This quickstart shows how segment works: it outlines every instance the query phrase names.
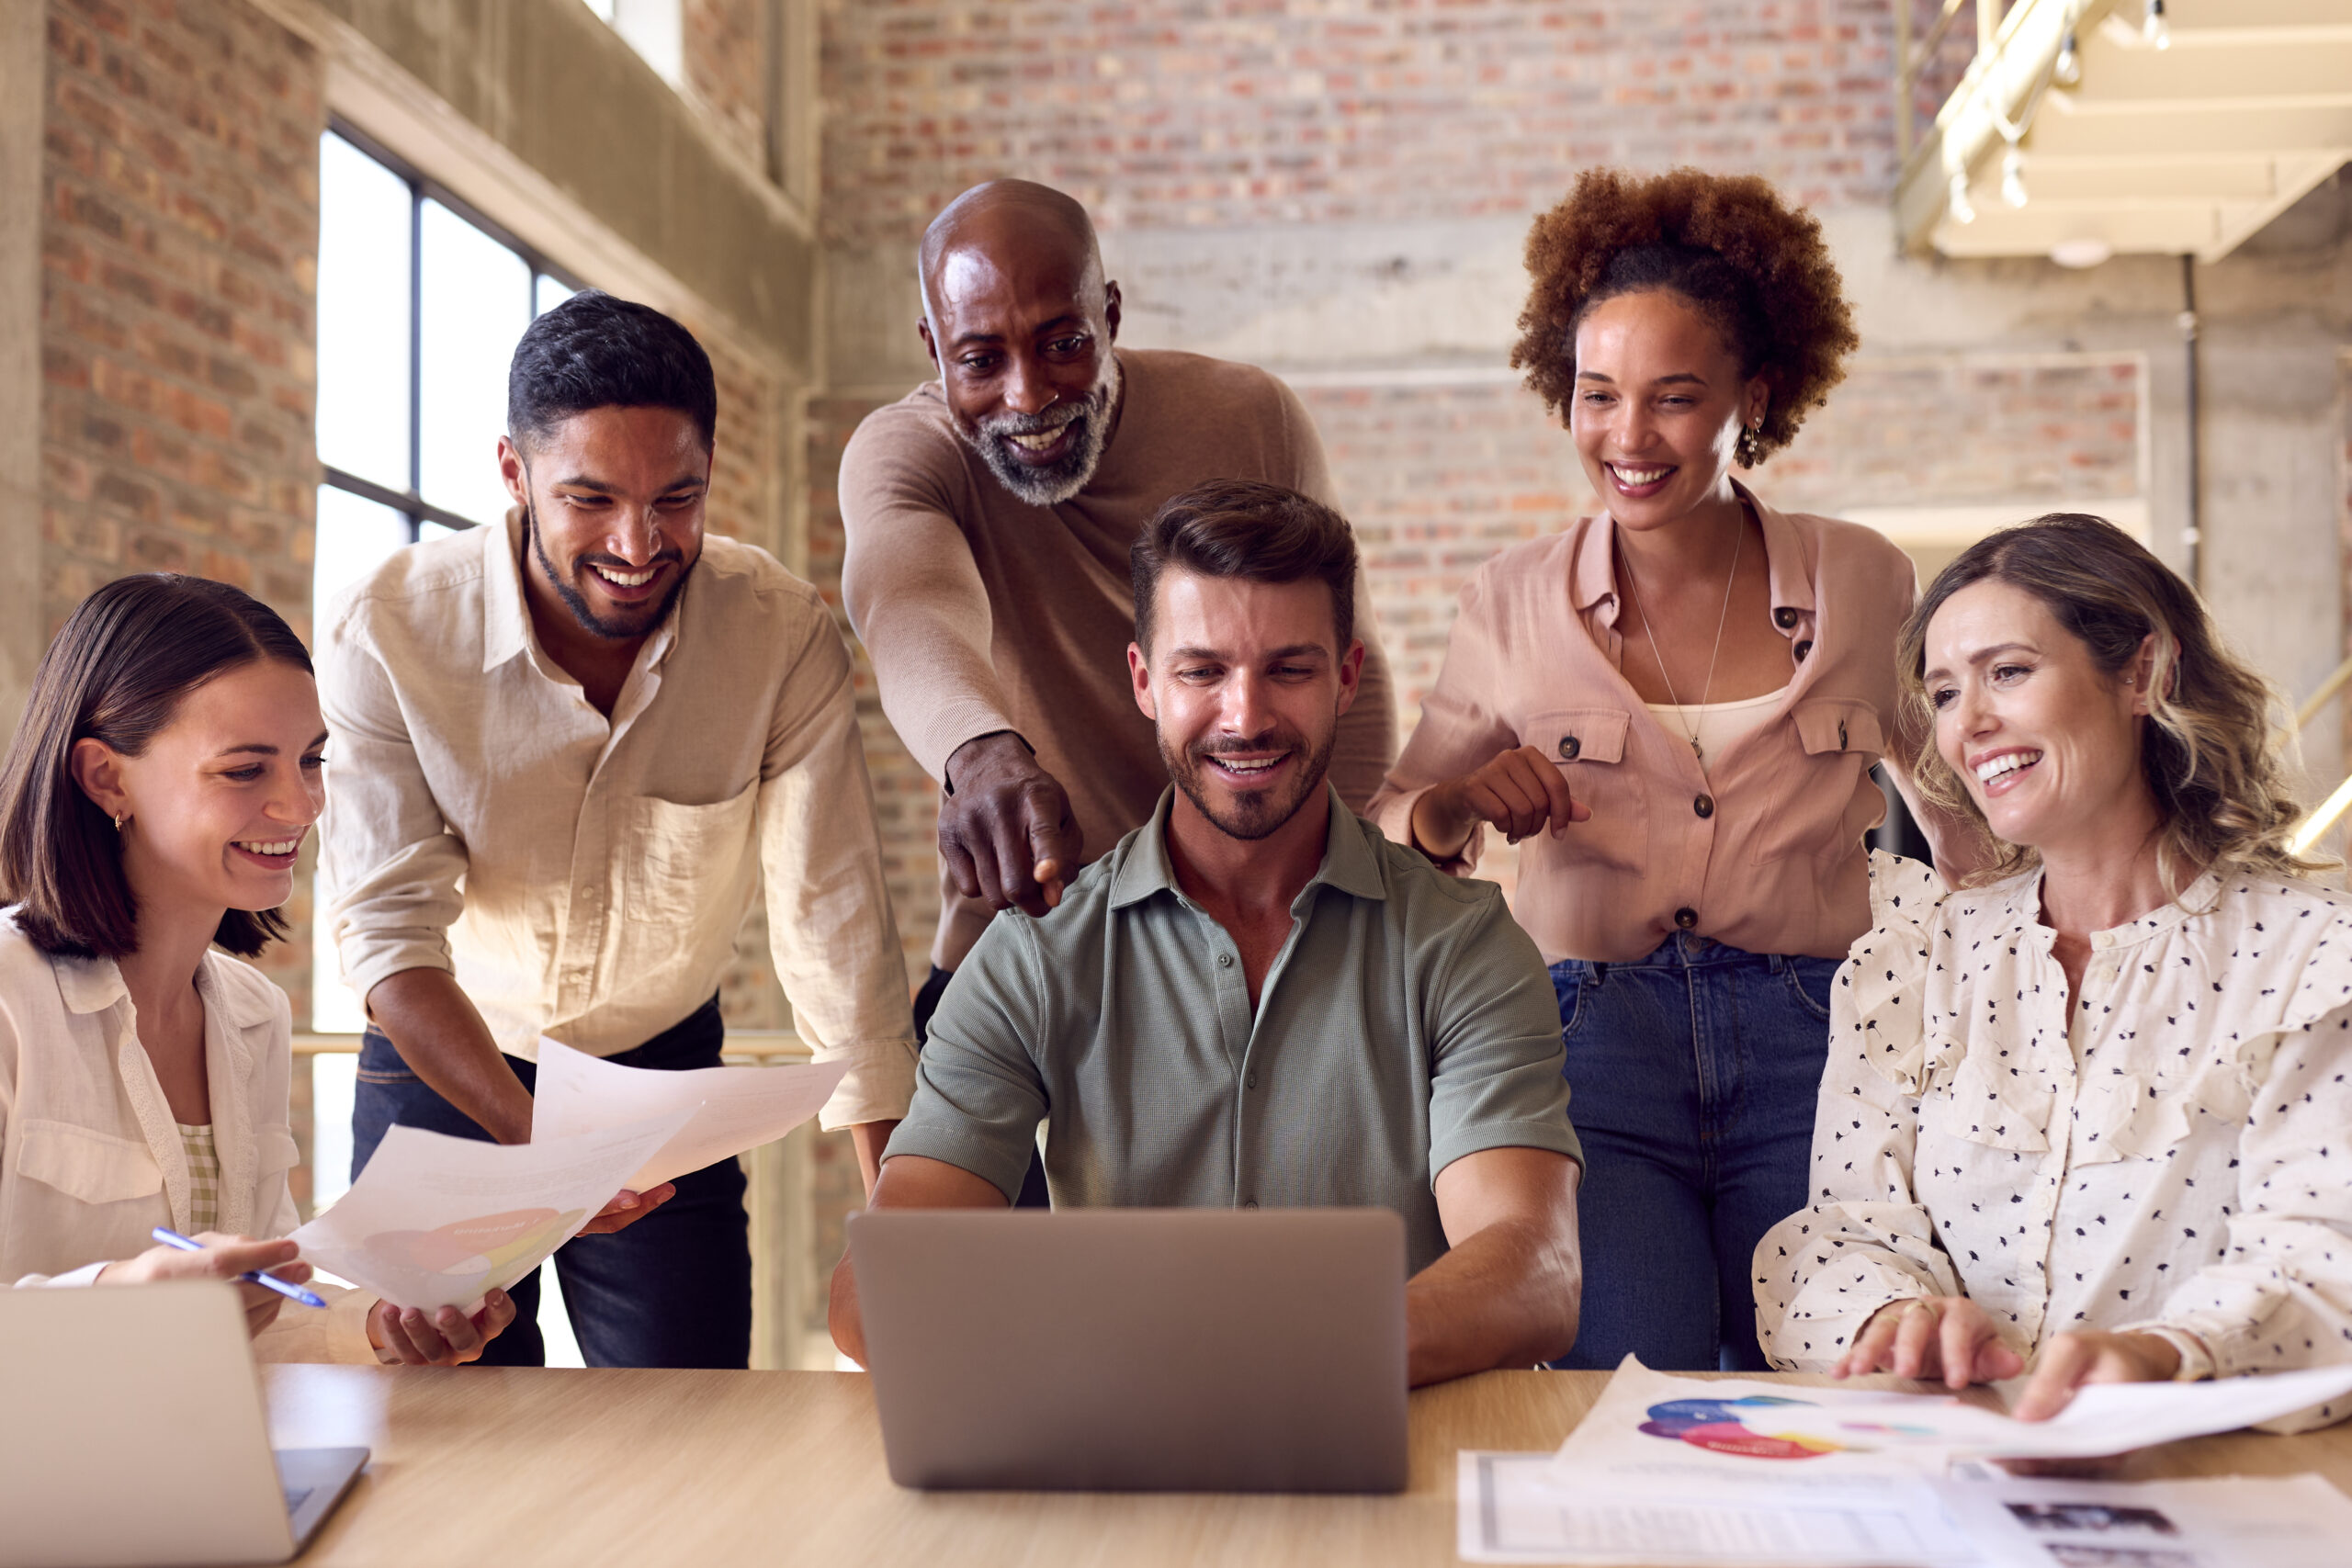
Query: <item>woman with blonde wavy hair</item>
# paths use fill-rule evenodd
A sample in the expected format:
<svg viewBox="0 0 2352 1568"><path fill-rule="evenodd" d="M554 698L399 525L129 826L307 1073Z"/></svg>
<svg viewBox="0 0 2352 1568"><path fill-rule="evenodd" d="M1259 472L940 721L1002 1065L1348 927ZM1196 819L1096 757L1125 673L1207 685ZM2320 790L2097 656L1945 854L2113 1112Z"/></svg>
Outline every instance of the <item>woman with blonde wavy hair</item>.
<svg viewBox="0 0 2352 1568"><path fill-rule="evenodd" d="M2223 1376L2352 1360L2352 900L2306 879L2322 867L2287 847L2295 818L2270 689L2222 645L2193 590L2126 534L2096 517L2060 513L1988 536L1951 563L1924 595L1901 637L1904 696L1932 732L1913 766L1917 787L1982 829L1994 863L1952 890L1913 863L1873 860L1874 929L1856 942L1835 989L1831 1067L1822 1088L1813 1152L1814 1203L1768 1233L1755 1253L1759 1337L1778 1368L1939 1378L1953 1388L2033 1372L2015 1413L2047 1417L2086 1382ZM2320 1426L2352 1411L2352 1404L2304 1412L2290 1427Z"/></svg>

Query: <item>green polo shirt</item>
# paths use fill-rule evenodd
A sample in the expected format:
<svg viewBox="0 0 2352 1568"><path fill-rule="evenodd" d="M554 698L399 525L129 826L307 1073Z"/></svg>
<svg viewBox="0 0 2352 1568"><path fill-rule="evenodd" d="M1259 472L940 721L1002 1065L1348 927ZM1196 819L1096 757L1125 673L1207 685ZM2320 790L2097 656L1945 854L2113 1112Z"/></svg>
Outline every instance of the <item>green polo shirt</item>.
<svg viewBox="0 0 2352 1568"><path fill-rule="evenodd" d="M887 1150L946 1161L1017 1194L1040 1121L1050 1119L1044 1166L1056 1206L1388 1206L1407 1220L1409 1266L1418 1272L1447 1250L1431 1185L1436 1173L1466 1154L1524 1145L1582 1158L1568 1116L1557 1003L1544 964L1491 883L1449 877L1348 811L1331 791L1326 857L1292 905L1294 926L1267 975L1254 1018L1237 945L1224 929L1180 890L1164 843L1172 788L1148 822L1081 873L1047 916L999 915L958 969L932 1020L912 1105Z"/></svg>

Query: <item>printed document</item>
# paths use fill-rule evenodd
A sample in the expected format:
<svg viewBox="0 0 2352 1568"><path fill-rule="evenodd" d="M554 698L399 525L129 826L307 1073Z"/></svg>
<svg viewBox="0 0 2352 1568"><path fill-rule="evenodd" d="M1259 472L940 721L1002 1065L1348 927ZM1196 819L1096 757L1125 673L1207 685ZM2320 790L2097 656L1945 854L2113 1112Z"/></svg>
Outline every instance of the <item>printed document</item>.
<svg viewBox="0 0 2352 1568"><path fill-rule="evenodd" d="M639 1191L773 1141L816 1114L847 1072L846 1061L804 1066L715 1067L673 1071L628 1067L598 1058L544 1037L539 1041L532 1135L533 1143L620 1127L657 1114L683 1109L691 1114L684 1127L624 1183Z"/></svg>
<svg viewBox="0 0 2352 1568"><path fill-rule="evenodd" d="M401 1306L432 1310L447 1304L474 1310L488 1290L510 1288L580 1230L693 1116L682 1108L616 1128L525 1145L503 1145L394 1125L351 1187L331 1208L292 1234L306 1260Z"/></svg>

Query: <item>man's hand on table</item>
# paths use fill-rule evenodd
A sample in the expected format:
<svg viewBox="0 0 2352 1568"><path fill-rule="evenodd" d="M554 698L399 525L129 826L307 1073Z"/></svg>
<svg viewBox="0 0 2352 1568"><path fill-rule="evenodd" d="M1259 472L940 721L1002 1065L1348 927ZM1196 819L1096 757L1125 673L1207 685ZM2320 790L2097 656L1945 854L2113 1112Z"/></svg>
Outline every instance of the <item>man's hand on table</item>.
<svg viewBox="0 0 2352 1568"><path fill-rule="evenodd" d="M1016 907L1039 917L1060 901L1063 886L1078 867L1083 841L1064 787L1040 766L1025 744L1012 731L1000 731L966 741L947 760L946 777L951 792L942 806L937 832L942 853L960 892L997 910Z"/></svg>
<svg viewBox="0 0 2352 1568"><path fill-rule="evenodd" d="M942 1161L918 1156L899 1156L889 1160L872 1193L870 1208L950 1209L1001 1209L1010 1206L1006 1195L987 1179ZM866 1349L851 1255L846 1247L831 1276L829 1301L829 1328L838 1351L861 1366L866 1365Z"/></svg>

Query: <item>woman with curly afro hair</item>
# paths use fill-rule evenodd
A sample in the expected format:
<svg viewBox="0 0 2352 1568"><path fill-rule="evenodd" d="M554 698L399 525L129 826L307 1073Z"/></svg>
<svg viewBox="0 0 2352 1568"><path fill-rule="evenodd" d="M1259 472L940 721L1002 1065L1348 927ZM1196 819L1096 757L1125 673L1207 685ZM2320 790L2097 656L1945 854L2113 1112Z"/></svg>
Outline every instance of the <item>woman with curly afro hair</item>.
<svg viewBox="0 0 2352 1568"><path fill-rule="evenodd" d="M1611 1368L1630 1350L1653 1368L1762 1370L1750 1284L1752 1249L1770 1227L1804 1204L1815 1099L1825 1067L1831 980L1850 942L1871 925L1863 836L1884 814L1872 763L1902 764L1894 649L1917 590L1909 558L1867 527L1770 508L1734 474L1761 468L1827 398L1858 339L1818 223L1760 180L1682 170L1650 178L1594 170L1533 226L1525 250L1532 284L1511 361L1564 423L1605 512L1499 554L1471 580L1423 717L1370 812L1388 834L1458 874L1475 869L1486 826L1522 840L1515 912L1554 967L1577 1125L1590 1159L1579 1195L1584 1262L1581 1337L1563 1366ZM1922 823L1939 843L1946 819L1930 813Z"/></svg>

